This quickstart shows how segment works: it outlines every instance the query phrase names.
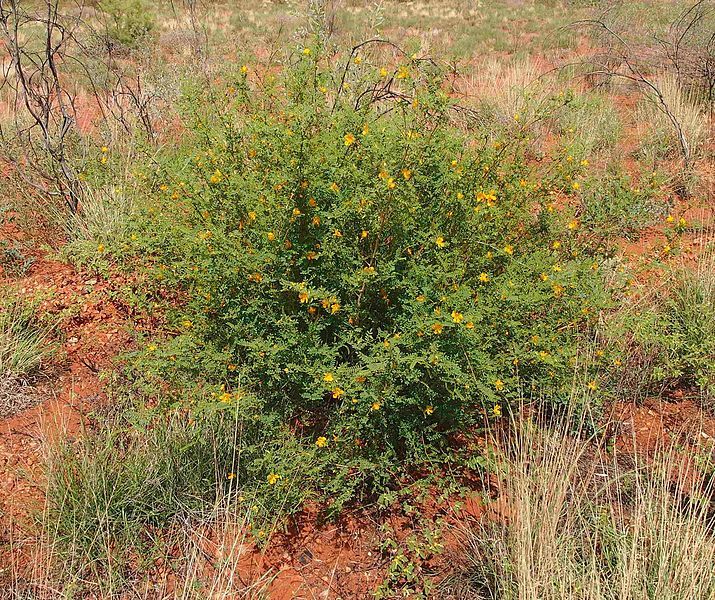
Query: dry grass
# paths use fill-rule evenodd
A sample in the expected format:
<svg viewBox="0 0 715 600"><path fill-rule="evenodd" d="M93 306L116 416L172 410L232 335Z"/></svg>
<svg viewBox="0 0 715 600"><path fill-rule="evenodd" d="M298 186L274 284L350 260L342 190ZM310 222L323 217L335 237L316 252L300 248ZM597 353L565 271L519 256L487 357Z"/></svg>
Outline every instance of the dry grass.
<svg viewBox="0 0 715 600"><path fill-rule="evenodd" d="M506 524L487 523L465 532L463 564L443 585L443 598L544 600L581 599L585 600L700 599L715 598L715 545L709 499L711 484L672 446L664 449L650 465L639 458L630 466L608 456L592 441L572 438L563 425L555 430L541 428L527 421L515 425L517 433L498 454L497 467L498 486L506 504Z"/></svg>
<svg viewBox="0 0 715 600"><path fill-rule="evenodd" d="M536 65L529 59L518 59L505 63L498 60L489 60L467 86L479 98L485 101L494 111L497 118L504 122L513 122L516 117L523 119L528 117L545 93L544 86L544 81L539 78L540 72Z"/></svg>
<svg viewBox="0 0 715 600"><path fill-rule="evenodd" d="M46 328L38 327L29 308L16 298L0 298L0 376L4 377L25 378L37 371L41 366L48 353L46 339L48 332Z"/></svg>
<svg viewBox="0 0 715 600"><path fill-rule="evenodd" d="M654 82L661 94L666 105L679 124L691 156L695 158L701 155L708 136L708 123L706 115L693 93L683 89L674 75L666 75ZM652 160L677 155L682 151L677 130L659 102L654 98L650 98L640 105L636 115L640 135L643 140L641 151L646 158Z"/></svg>
<svg viewBox="0 0 715 600"><path fill-rule="evenodd" d="M68 225L70 235L72 239L90 242L105 242L122 240L126 233L133 205L131 198L120 188L115 187L103 190L94 190L88 189L83 201L79 212L71 216Z"/></svg>
<svg viewBox="0 0 715 600"><path fill-rule="evenodd" d="M236 511L235 507L217 506L212 515L206 517L201 526L189 521L157 536L155 548L150 556L136 556L136 568L129 578L126 569L109 562L102 574L95 572L92 564L77 565L76 557L67 555L66 548L57 546L52 530L45 526L43 539L23 540L15 543L10 567L11 577L8 597L13 599L52 600L59 598L89 597L105 600L130 597L139 600L202 600L208 598L215 600L236 600L240 599L263 600L269 598L268 588L274 576L271 571L260 572L258 568L252 567L252 554L255 548L249 541L245 521L246 515ZM112 553L111 542L107 536L107 555Z"/></svg>

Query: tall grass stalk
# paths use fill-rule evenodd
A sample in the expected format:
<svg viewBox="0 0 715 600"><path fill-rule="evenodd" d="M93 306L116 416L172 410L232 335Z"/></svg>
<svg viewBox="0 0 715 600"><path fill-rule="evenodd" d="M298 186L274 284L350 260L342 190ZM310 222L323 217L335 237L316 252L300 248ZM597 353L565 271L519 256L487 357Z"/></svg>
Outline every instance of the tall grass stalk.
<svg viewBox="0 0 715 600"><path fill-rule="evenodd" d="M496 478L503 508L497 520L486 519L478 526L464 531L463 567L445 581L442 589L444 598L468 598L538 600L581 599L585 600L700 599L715 598L715 542L713 538L710 499L712 485L674 445L665 446L652 460L629 453L628 458L606 453L604 447L595 440L571 436L565 423L550 429L525 420L515 424L515 434L498 451Z"/></svg>

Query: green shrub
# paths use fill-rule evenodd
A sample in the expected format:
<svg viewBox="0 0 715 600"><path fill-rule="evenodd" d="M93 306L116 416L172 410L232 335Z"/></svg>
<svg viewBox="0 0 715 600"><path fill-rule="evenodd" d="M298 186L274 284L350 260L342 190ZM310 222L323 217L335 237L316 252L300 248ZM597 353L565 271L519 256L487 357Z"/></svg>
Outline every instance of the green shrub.
<svg viewBox="0 0 715 600"><path fill-rule="evenodd" d="M587 158L594 153L608 149L615 145L621 135L621 122L617 111L605 96L596 94L576 95L564 110L559 119L559 133L567 137L572 153L580 159Z"/></svg>
<svg viewBox="0 0 715 600"><path fill-rule="evenodd" d="M155 17L151 10L150 5L146 0L101 0L99 7L107 17L107 34L112 41L130 49L137 48L145 41L156 25Z"/></svg>
<svg viewBox="0 0 715 600"><path fill-rule="evenodd" d="M710 409L715 392L715 291L712 258L704 258L702 267L696 272L684 269L677 270L667 277L668 289L663 291L661 297L650 298L644 308L642 300L616 317L610 325L608 336L615 344L618 354L623 357L622 364L624 369L638 373L637 381L640 388L632 391L640 397L679 389L695 392ZM620 377L618 386L624 382Z"/></svg>
<svg viewBox="0 0 715 600"><path fill-rule="evenodd" d="M652 225L661 220L668 213L669 205L662 178L655 172L635 182L629 175L618 171L592 177L583 187L580 211L584 225L606 236L632 236L647 226Z"/></svg>
<svg viewBox="0 0 715 600"><path fill-rule="evenodd" d="M317 485L342 501L358 490L386 490L409 468L430 460L449 460L455 437L506 411L513 400L548 398L555 408L570 396L579 337L607 300L595 261L577 252L578 229L569 228L551 202L551 186L531 178L517 145L480 146L450 122L451 103L441 89L440 77L411 63L390 70L406 99L354 108L360 91L386 77L375 67L359 66L368 81L347 79L339 95L330 85L331 75L307 49L275 91L252 90L244 74L229 86L227 102L213 90L200 89L184 100L193 123L184 146L161 158L158 171L139 170L138 179L149 196L133 228L133 248L153 277L155 298L172 297L167 340L151 340L135 357L135 366L159 406L182 405L193 411L221 410L245 415L247 410L270 431L289 430L306 447L317 448L325 469ZM261 468L245 476L266 484L274 468L259 461Z"/></svg>

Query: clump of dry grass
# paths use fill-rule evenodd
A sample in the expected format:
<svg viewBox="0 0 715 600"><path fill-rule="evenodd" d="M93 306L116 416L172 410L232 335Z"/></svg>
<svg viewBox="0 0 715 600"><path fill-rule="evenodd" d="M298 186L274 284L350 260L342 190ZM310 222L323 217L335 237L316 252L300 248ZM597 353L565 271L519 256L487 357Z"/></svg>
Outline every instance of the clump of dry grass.
<svg viewBox="0 0 715 600"><path fill-rule="evenodd" d="M140 600L164 599L169 600L201 600L208 598L219 600L264 600L270 597L268 589L274 577L273 571L254 572L251 557L256 548L249 540L246 524L248 515L236 510L234 505L217 504L209 515L205 516L200 525L189 520L169 531L156 533L156 544L151 553L152 568L141 567L147 557L137 556L134 571L128 576L125 565L108 562L103 573L94 572L96 566L88 562L81 566L58 545L50 528L45 528L45 536L26 546L17 542L13 556L17 560L9 566L11 573L10 598L44 600L88 594L97 598L131 597ZM112 542L107 538L107 554L113 553ZM97 577L93 581L85 575L93 572Z"/></svg>
<svg viewBox="0 0 715 600"><path fill-rule="evenodd" d="M672 75L666 75L655 81L654 85L662 96L662 102L659 98L651 97L653 93L646 89L648 98L639 106L636 116L640 135L642 139L641 152L647 159L654 160L680 154L684 151L683 142L689 154L688 159L697 157L701 154L708 135L707 117L694 93L681 87L676 77ZM667 113L665 106L677 122L682 133L682 142L680 138L680 133Z"/></svg>
<svg viewBox="0 0 715 600"><path fill-rule="evenodd" d="M122 187L112 187L106 189L96 190L89 188L77 213L71 215L67 223L68 233L71 240L75 241L95 244L100 243L110 243L124 241L133 208L133 202L131 197Z"/></svg>
<svg viewBox="0 0 715 600"><path fill-rule="evenodd" d="M32 309L17 297L7 295L0 298L0 375L14 377L27 377L40 368L48 353L46 339L48 332L47 328L39 326L32 313Z"/></svg>
<svg viewBox="0 0 715 600"><path fill-rule="evenodd" d="M0 377L0 419L3 419L32 406L38 402L38 397L33 387L25 381L12 377Z"/></svg>
<svg viewBox="0 0 715 600"><path fill-rule="evenodd" d="M33 377L38 373L52 349L47 342L48 328L40 325L35 321L31 309L16 297L0 297L0 418L8 416L33 404L37 400L30 384Z"/></svg>
<svg viewBox="0 0 715 600"><path fill-rule="evenodd" d="M496 60L487 62L467 87L479 98L485 101L493 110L497 119L503 122L513 122L515 118L526 119L546 93L546 88L544 80L539 78L540 72L532 60L522 59L506 63Z"/></svg>
<svg viewBox="0 0 715 600"><path fill-rule="evenodd" d="M570 436L565 425L550 430L525 421L516 425L515 435L498 453L496 474L498 486L507 506L503 523L486 523L465 532L462 566L442 584L443 598L546 600L576 599L601 600L640 600L644 598L703 599L715 596L715 549L709 499L712 485L673 446L664 448L651 464L637 457L631 465L607 456L595 442Z"/></svg>

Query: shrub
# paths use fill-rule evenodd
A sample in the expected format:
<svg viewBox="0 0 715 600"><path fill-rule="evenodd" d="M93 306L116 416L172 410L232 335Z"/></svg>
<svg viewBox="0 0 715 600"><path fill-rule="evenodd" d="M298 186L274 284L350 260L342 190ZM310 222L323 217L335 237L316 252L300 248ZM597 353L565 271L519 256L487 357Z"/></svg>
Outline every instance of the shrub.
<svg viewBox="0 0 715 600"><path fill-rule="evenodd" d="M659 297L651 296L624 310L613 319L607 334L617 351L623 358L623 368L640 374L639 378L641 390L635 390L639 395L656 394L676 389L693 392L700 397L704 404L712 408L712 399L715 392L715 318L715 293L712 256L703 258L700 268L695 272L685 269L678 269L664 276L670 287Z"/></svg>
<svg viewBox="0 0 715 600"><path fill-rule="evenodd" d="M584 185L581 200L581 215L585 226L598 231L606 237L617 236L631 237L647 226L652 225L661 220L668 213L669 207L664 183L658 173L643 176L640 181L635 181L627 174L618 171L592 178Z"/></svg>
<svg viewBox="0 0 715 600"><path fill-rule="evenodd" d="M136 49L145 41L156 25L155 18L148 3L144 0L101 0L99 7L107 17L107 34L112 42L117 43L129 49Z"/></svg>
<svg viewBox="0 0 715 600"><path fill-rule="evenodd" d="M504 412L515 397L548 398L554 409L569 396L580 335L607 300L594 259L576 252L577 227L568 227L552 204L549 186L532 180L516 146L482 147L450 123L451 105L436 74L414 62L391 69L397 100L360 106L361 91L391 77L362 63L360 69L368 81L347 78L341 89L327 89L331 75L308 48L295 63L290 76L267 97L251 89L244 74L231 84L220 115L211 115L197 97L216 98L215 91L202 89L185 101L195 122L185 147L162 159L161 169L139 173L139 180L152 191L136 222L134 248L154 278L156 297L174 296L168 340L151 340L135 357L137 367L159 405L183 405L192 411L221 410L252 416L268 430L289 431L306 447L317 448L325 469L318 485L344 500L357 489L386 490L407 468L431 458L449 460L448 449L455 437ZM274 470L259 460L262 469L247 475L265 484Z"/></svg>
<svg viewBox="0 0 715 600"><path fill-rule="evenodd" d="M559 118L559 125L560 133L566 136L573 154L580 158L587 158L594 153L609 149L615 145L621 135L621 124L618 112L606 96L598 94L576 95Z"/></svg>

